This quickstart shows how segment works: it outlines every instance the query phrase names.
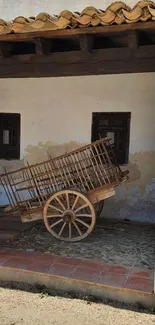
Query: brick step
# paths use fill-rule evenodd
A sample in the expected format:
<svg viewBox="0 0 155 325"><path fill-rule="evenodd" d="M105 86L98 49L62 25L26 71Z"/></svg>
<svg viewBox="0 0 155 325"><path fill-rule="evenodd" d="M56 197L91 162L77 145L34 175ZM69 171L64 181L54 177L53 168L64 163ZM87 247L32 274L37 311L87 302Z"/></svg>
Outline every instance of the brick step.
<svg viewBox="0 0 155 325"><path fill-rule="evenodd" d="M140 303L142 306L149 307L155 307L154 282L154 270L141 269L134 267L127 267L119 265L104 264L90 260L70 258L55 255L24 251L4 248L0 250L0 279L3 281L14 281L37 285L35 284L44 285L50 289L62 290L68 292L75 292L93 296L99 298L104 298L130 304Z"/></svg>

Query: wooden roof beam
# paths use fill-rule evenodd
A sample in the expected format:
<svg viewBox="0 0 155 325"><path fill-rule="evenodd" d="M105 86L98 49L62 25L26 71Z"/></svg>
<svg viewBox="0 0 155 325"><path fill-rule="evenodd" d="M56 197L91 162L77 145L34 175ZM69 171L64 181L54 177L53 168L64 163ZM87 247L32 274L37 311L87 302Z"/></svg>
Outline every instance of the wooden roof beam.
<svg viewBox="0 0 155 325"><path fill-rule="evenodd" d="M102 34L113 33L126 32L132 30L146 31L149 30L155 30L155 21L150 21L152 22L139 22L135 23L118 25L104 26L91 27L83 28L68 29L60 30L38 31L23 33L14 34L0 35L0 41L13 41L15 42L27 40L32 40L37 37L44 38L71 37L81 35L85 35L85 34L89 35Z"/></svg>

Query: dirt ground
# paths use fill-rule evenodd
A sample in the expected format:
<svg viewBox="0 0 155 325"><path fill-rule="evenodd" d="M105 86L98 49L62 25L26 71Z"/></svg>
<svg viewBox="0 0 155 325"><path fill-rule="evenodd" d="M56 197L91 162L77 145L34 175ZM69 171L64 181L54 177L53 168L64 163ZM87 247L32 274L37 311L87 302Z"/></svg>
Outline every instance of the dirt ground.
<svg viewBox="0 0 155 325"><path fill-rule="evenodd" d="M142 310L138 305L134 310L129 306L118 303L97 302L92 302L87 299L72 299L72 297L61 297L55 294L51 296L47 293L32 289L31 293L31 288L21 284L15 285L14 289L9 289L10 285L3 285L1 282L0 287L0 325L45 325L49 324L60 325L84 325L104 325L102 324L111 325L145 325L143 324L152 325L155 323L155 315L153 310ZM28 290L24 291L19 290L19 286L23 290Z"/></svg>
<svg viewBox="0 0 155 325"><path fill-rule="evenodd" d="M91 235L84 240L76 243L65 243L56 239L50 235L42 224L37 224L31 229L26 230L21 233L15 238L11 240L7 240L0 243L2 246L32 251L36 251L48 254L56 254L71 257L85 258L89 259L98 260L104 263L121 264L121 265L134 266L144 268L153 268L155 265L155 228L151 225L145 225L133 223L108 220L100 218L97 223L95 228Z"/></svg>

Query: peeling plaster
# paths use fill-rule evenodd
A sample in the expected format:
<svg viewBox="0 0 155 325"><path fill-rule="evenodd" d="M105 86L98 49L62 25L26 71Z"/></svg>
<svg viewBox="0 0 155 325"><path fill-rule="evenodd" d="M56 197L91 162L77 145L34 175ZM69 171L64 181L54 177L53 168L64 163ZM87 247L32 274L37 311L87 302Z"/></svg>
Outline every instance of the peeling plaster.
<svg viewBox="0 0 155 325"><path fill-rule="evenodd" d="M38 162L41 162L47 159L48 159L49 156L53 158L54 158L61 155L71 151L79 148L82 146L86 145L88 143L83 143L72 141L71 142L62 144L54 143L50 141L49 141L45 143L39 142L37 146L32 145L28 145L28 146L25 150L25 152L24 161L28 161L29 164L34 164Z"/></svg>
<svg viewBox="0 0 155 325"><path fill-rule="evenodd" d="M24 166L24 163L28 162L29 164L33 164L47 160L49 156L53 158L71 151L80 148L88 143L82 142L71 141L67 143L55 143L51 141L48 141L44 143L39 141L38 145L28 145L25 150L25 154L24 159L20 161L16 160L7 161L5 160L1 160L0 165L0 173L4 173L6 169L8 172L22 167ZM147 186L152 184L152 182L155 177L155 151L147 151L143 152L138 152L129 156L129 164L122 166L123 170L129 169L129 181L124 186L127 188L131 188L138 187L140 195L143 196L146 192Z"/></svg>
<svg viewBox="0 0 155 325"><path fill-rule="evenodd" d="M103 212L103 217L105 216L111 218L125 219L141 221L155 222L154 214L155 204L155 151L147 151L143 152L140 152L130 155L129 160L130 160L128 165L122 166L122 170L129 169L129 181L116 189L116 195L112 198L106 200ZM8 172L17 169L23 166L26 161L32 164L46 160L50 156L54 158L55 157L78 148L87 144L88 143L72 141L65 143L55 143L51 141L44 142L40 142L36 145L28 145L25 151L25 156L23 161L8 161L2 160L0 164L0 173L4 173L6 168ZM0 188L0 204L7 204L5 194Z"/></svg>
<svg viewBox="0 0 155 325"><path fill-rule="evenodd" d="M126 186L132 188L138 186L142 196L146 191L146 187L148 184L152 184L152 180L155 176L155 151L147 151L143 152L138 152L129 156L129 162L126 166L122 166L122 170L129 169L129 181ZM25 150L25 154L24 161L28 161L31 165L32 164L46 160L49 156L53 157L53 158L79 148L82 146L86 145L86 143L81 143L73 141L66 143L60 144L49 141L45 143L39 142L37 146L32 145L28 145L28 146Z"/></svg>
<svg viewBox="0 0 155 325"><path fill-rule="evenodd" d="M130 155L130 161L127 167L129 171L129 181L128 185L129 187L133 187L138 186L141 194L142 196L146 191L146 186L153 183L152 182L153 178L155 178L155 151L144 151L146 152L141 152Z"/></svg>

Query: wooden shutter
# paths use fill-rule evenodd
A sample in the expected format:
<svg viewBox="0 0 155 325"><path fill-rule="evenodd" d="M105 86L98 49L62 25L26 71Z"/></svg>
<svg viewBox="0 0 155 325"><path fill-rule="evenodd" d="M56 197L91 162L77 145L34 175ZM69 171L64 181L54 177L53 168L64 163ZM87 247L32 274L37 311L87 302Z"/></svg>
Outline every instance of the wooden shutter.
<svg viewBox="0 0 155 325"><path fill-rule="evenodd" d="M98 137L106 137L110 134L112 139L112 143L116 156L116 158L119 164L123 164L128 163L129 145L130 127L130 123L131 113L93 113L92 130L92 142L100 138Z"/></svg>
<svg viewBox="0 0 155 325"><path fill-rule="evenodd" d="M0 159L20 159L20 114L15 114L1 113L0 116Z"/></svg>

